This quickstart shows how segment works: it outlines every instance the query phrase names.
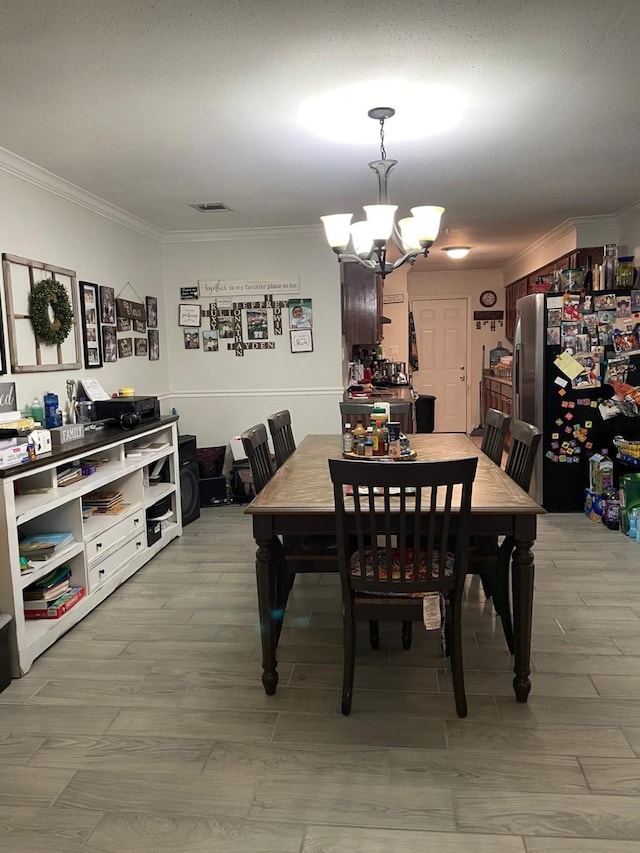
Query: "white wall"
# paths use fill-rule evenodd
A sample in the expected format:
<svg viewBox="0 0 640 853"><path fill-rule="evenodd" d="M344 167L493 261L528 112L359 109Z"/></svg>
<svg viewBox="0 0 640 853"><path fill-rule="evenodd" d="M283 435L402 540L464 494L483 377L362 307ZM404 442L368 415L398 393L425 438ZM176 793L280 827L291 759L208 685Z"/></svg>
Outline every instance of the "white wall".
<svg viewBox="0 0 640 853"><path fill-rule="evenodd" d="M467 403L467 431L469 432L479 423L480 417L479 407L480 383L482 376L482 347L485 346L485 363L488 367L489 350L495 346L499 340L510 350L512 345L506 340L504 328L496 320L496 331L491 333L489 323L477 330L473 315L475 310L484 310L479 301L479 294L485 290L493 290L497 296L497 303L491 310L504 310L504 292L502 271L498 270L469 270L456 272L410 272L408 278L408 291L410 305L413 300L437 297L444 298L467 298L469 309L467 325L467 381L466 385Z"/></svg>
<svg viewBox="0 0 640 853"><path fill-rule="evenodd" d="M335 256L327 247L323 237L319 235L247 239L222 239L167 243L163 246L166 306L169 318L168 341L172 402L181 416L181 432L197 434L199 446L220 445L257 422L266 422L268 415L285 408L291 411L295 437L298 442L307 434L337 432L340 427L338 403L342 396L342 356L339 269ZM283 313L283 335L274 337L276 349L246 351L243 357L237 357L222 340L220 351L212 353L184 349L183 330L177 325L181 286L195 286L199 280L300 280L300 297L313 299L313 327L314 349L312 353L291 354L287 316Z"/></svg>
<svg viewBox="0 0 640 853"><path fill-rule="evenodd" d="M1 251L74 270L78 280L85 280L113 287L117 294L129 280L141 296L154 295L159 298L161 360L157 363L135 356L98 369L12 375L10 371L4 291L2 299L8 373L1 381L15 381L19 408L28 405L35 396L42 398L45 391L51 390L58 394L61 404L66 402L65 379L95 376L110 394L123 385L134 385L137 394L165 394L169 391L167 350L164 328L166 316L163 300L161 247L159 243L88 209L0 170L0 219Z"/></svg>

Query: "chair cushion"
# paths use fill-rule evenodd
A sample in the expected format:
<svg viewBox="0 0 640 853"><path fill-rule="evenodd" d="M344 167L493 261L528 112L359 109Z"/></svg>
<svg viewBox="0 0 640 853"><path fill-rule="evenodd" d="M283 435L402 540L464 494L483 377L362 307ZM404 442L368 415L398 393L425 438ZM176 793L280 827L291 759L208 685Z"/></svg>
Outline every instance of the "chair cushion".
<svg viewBox="0 0 640 853"><path fill-rule="evenodd" d="M401 574L400 549L395 548L390 550L392 571L392 580L400 580L404 576L408 582L413 580L413 564L414 554L413 549L406 549L406 574ZM431 571L427 574L426 553L422 548L419 553L419 580L439 579L439 564L440 556L439 552L434 551L432 562ZM350 574L355 577L362 577L362 570L359 553L356 551L350 558ZM368 547L365 551L365 569L366 577L374 580L373 557L373 551ZM381 580L387 580L387 572L385 563L386 549L378 548L379 576ZM450 577L453 573L455 562L455 554L446 551L445 564L445 576Z"/></svg>

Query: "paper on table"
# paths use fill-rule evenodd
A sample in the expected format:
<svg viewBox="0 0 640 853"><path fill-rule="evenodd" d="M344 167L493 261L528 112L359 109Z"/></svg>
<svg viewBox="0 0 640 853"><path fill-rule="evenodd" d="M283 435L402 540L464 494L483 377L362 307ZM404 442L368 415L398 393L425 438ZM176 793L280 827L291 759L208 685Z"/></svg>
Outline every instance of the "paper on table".
<svg viewBox="0 0 640 853"><path fill-rule="evenodd" d="M569 352L563 351L554 361L555 366L559 368L569 379L574 379L583 372L584 368Z"/></svg>
<svg viewBox="0 0 640 853"><path fill-rule="evenodd" d="M93 402L97 400L108 400L111 398L102 387L98 380L94 378L86 378L81 380L83 386L88 398Z"/></svg>

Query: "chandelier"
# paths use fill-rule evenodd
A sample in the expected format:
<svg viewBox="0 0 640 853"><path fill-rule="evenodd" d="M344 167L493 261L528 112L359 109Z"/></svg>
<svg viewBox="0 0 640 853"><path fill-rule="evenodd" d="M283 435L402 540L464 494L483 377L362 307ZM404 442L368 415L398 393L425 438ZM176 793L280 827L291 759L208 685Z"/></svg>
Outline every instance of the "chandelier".
<svg viewBox="0 0 640 853"><path fill-rule="evenodd" d="M376 173L378 181L378 196L376 204L363 207L367 219L352 223L352 214L334 214L321 217L328 243L338 256L338 260L353 260L374 271L383 278L407 262L413 263L420 253L426 257L439 232L440 220L445 208L437 206L422 206L411 208L412 216L400 220L396 226L395 219L396 205L390 204L387 184L389 175L398 161L387 158L384 143L384 122L395 114L395 109L388 107L378 107L368 111L369 117L380 122L380 159L367 164ZM400 257L390 263L387 258L387 250L390 239L400 253Z"/></svg>

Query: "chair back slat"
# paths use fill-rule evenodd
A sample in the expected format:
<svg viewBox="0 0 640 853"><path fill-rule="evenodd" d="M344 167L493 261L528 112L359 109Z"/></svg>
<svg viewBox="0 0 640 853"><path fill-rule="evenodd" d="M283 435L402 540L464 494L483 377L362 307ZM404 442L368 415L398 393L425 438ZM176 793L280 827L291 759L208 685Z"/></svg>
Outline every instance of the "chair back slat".
<svg viewBox="0 0 640 853"><path fill-rule="evenodd" d="M481 450L498 465L501 465L506 436L508 432L511 421L510 417L504 413L496 409L491 408L487 412L485 423L485 430L481 446Z"/></svg>
<svg viewBox="0 0 640 853"><path fill-rule="evenodd" d="M271 455L266 428L264 424L258 424L241 434L241 438L244 451L247 456L253 480L255 493L258 494L264 487L274 474L274 468Z"/></svg>
<svg viewBox="0 0 640 853"><path fill-rule="evenodd" d="M296 445L292 430L290 412L287 410L281 410L268 418L268 424L273 443L277 467L280 468L293 452L296 448Z"/></svg>
<svg viewBox="0 0 640 853"><path fill-rule="evenodd" d="M512 439L505 470L509 477L518 485L526 491L529 491L537 451L542 437L541 431L532 425L520 420L514 420L511 429Z"/></svg>
<svg viewBox="0 0 640 853"><path fill-rule="evenodd" d="M343 589L384 593L395 592L399 593L456 590L456 595L461 592L467 565L469 526L472 488L478 460L474 458L447 461L392 463L330 459L329 466L333 484L339 551L339 565ZM349 537L355 535L361 576L352 576Z"/></svg>

